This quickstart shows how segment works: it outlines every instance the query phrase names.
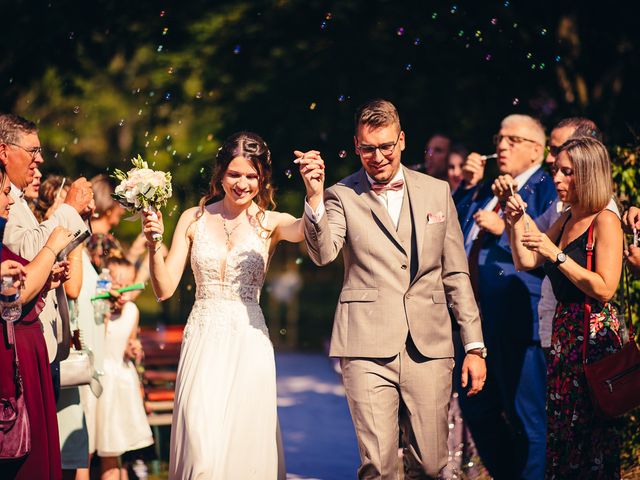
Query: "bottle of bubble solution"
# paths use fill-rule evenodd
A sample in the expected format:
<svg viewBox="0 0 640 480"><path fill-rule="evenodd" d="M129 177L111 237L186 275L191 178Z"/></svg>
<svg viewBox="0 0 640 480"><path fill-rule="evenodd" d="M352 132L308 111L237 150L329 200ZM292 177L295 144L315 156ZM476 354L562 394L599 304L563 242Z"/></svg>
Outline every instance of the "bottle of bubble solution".
<svg viewBox="0 0 640 480"><path fill-rule="evenodd" d="M0 315L5 322L12 323L20 319L22 311L22 306L19 300L20 298L20 288L13 287L14 279L12 276L3 276L0 281Z"/></svg>
<svg viewBox="0 0 640 480"><path fill-rule="evenodd" d="M103 268L97 279L96 290L96 295L107 293L111 290L112 285L112 281L109 269ZM104 319L108 312L110 307L110 303L108 299L99 299L94 302L94 313L97 325L104 323Z"/></svg>

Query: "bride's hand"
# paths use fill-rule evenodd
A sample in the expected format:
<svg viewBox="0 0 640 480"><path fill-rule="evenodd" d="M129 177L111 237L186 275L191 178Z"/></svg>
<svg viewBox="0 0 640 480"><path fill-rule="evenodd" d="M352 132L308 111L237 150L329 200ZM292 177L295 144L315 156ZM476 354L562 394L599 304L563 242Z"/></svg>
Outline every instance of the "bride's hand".
<svg viewBox="0 0 640 480"><path fill-rule="evenodd" d="M147 241L147 245L155 245L156 242L153 237L154 234L158 234L163 235L164 231L163 219L161 211L156 211L142 210L142 221L143 229L142 231Z"/></svg>

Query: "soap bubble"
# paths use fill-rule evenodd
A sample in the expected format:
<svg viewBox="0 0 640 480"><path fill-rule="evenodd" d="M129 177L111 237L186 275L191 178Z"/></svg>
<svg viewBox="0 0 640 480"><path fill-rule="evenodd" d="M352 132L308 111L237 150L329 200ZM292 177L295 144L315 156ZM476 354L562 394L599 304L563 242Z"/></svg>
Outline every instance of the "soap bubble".
<svg viewBox="0 0 640 480"><path fill-rule="evenodd" d="M233 53L236 55L240 54L241 50L241 45L238 44L237 46L236 44L233 50Z"/></svg>
<svg viewBox="0 0 640 480"><path fill-rule="evenodd" d="M413 67L412 68L412 64L406 64L405 66L405 70L407 71L411 71Z"/></svg>
<svg viewBox="0 0 640 480"><path fill-rule="evenodd" d="M73 109L73 113L76 114L78 114L80 111L80 106L76 105Z"/></svg>
<svg viewBox="0 0 640 480"><path fill-rule="evenodd" d="M288 169L284 172L287 179L291 179L293 175L292 176L292 172L291 169Z"/></svg>
<svg viewBox="0 0 640 480"><path fill-rule="evenodd" d="M517 97L513 99L512 104L514 106L515 106L519 105L520 101Z"/></svg>
<svg viewBox="0 0 640 480"><path fill-rule="evenodd" d="M402 36L404 35L405 31L404 27L399 27L396 31L396 35L398 36Z"/></svg>
<svg viewBox="0 0 640 480"><path fill-rule="evenodd" d="M342 159L346 158L347 154L346 150L340 150L338 153L339 158L343 158Z"/></svg>

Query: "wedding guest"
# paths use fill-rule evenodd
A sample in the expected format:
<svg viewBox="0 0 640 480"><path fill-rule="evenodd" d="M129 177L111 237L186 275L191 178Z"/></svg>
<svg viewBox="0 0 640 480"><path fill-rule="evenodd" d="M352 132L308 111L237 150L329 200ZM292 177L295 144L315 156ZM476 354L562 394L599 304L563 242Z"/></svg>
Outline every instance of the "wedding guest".
<svg viewBox="0 0 640 480"><path fill-rule="evenodd" d="M185 328L177 379L171 436L169 477L173 479L202 478L260 478L266 480L283 479L285 475L277 418L275 368L273 349L259 302L259 297L270 258L279 241L301 242L303 238L302 222L288 214L272 211L274 194L271 182L271 155L264 140L255 133L241 132L230 136L219 149L209 192L196 207L188 209L180 216L166 261L152 234L164 232L161 213L144 212L143 230L149 246L151 280L157 299L164 300L174 294L189 257L196 281L196 299Z"/></svg>
<svg viewBox="0 0 640 480"><path fill-rule="evenodd" d="M462 167L467 156L468 152L466 148L458 144L454 144L451 149L447 158L447 180L450 186L451 192L455 192L460 185L463 179L463 174Z"/></svg>
<svg viewBox="0 0 640 480"><path fill-rule="evenodd" d="M14 376L14 347L17 353L23 385L23 393L30 424L31 450L26 457L13 461L5 461L0 464L3 479L46 480L59 480L62 473L55 402L48 356L41 325L38 317L44 304L43 292L64 279L68 273L67 264L56 265L56 256L72 238L70 232L61 227L54 227L43 247L30 262L13 253L4 243L0 249L0 277L12 276L18 286L22 277L24 284L20 297L22 308L20 319L13 323L14 337L13 347L8 341L8 324L0 319L0 398L4 399L16 396L16 386ZM0 224L4 222L10 214L10 209L14 202L8 175L0 163Z"/></svg>
<svg viewBox="0 0 640 480"><path fill-rule="evenodd" d="M125 292L121 302L112 304L111 315L107 319L104 362L104 373L101 379L103 390L97 401L96 422L96 449L101 461L101 480L116 480L127 477L127 465L120 462L120 456L126 452L140 449L153 444L153 437L144 408L140 382L133 360L139 362L142 356L141 346L137 336L139 316L138 309ZM105 263L111 274L114 290L132 284L135 278L135 267L125 258L110 258Z"/></svg>
<svg viewBox="0 0 640 480"><path fill-rule="evenodd" d="M91 179L96 207L92 222L92 235L87 244L88 250L91 256L94 267L99 271L104 267L104 262L109 258L116 256L125 257L136 266L136 278L134 283L145 283L149 277L148 258L146 254L146 240L142 234L137 237L129 249L125 249L121 243L112 232L119 225L125 210L112 196L114 189L110 179L105 174L99 174ZM130 293L131 300L135 300L142 291L134 291ZM163 244L162 251L166 257L166 248Z"/></svg>
<svg viewBox="0 0 640 480"><path fill-rule="evenodd" d="M90 206L93 196L89 182L85 178L81 178L72 183L64 203L45 221L39 223L22 195L22 191L32 182L36 169L44 162L36 125L32 122L13 114L0 114L0 162L4 165L11 184L12 194L16 202L6 225L4 235L4 244L15 253L28 260L32 260L45 245L46 240L56 226L62 226L72 232L82 231L86 229L82 215L88 217L91 213ZM48 292L43 310L39 316L42 325L49 358L52 365L52 375L54 390L56 397L60 394L59 385L59 362L67 358L70 346L69 315L64 287L62 285ZM87 467L88 456L82 454L83 449L74 449L64 451L71 457L67 463L64 455L62 466L67 475L73 475L77 467ZM76 410L72 417L58 418L70 431L79 430L74 438L86 437L86 428L81 410Z"/></svg>
<svg viewBox="0 0 640 480"><path fill-rule="evenodd" d="M640 208L632 206L623 214L623 224L628 234L633 234L634 229L638 232L640 232ZM630 270L635 276L640 276L640 247L631 244L625 252L625 257Z"/></svg>
<svg viewBox="0 0 640 480"><path fill-rule="evenodd" d="M38 168L35 168L34 174L32 182L25 188L24 192L24 196L27 201L32 205L36 201L40 187L41 183L42 174Z"/></svg>
<svg viewBox="0 0 640 480"><path fill-rule="evenodd" d="M514 262L518 268L532 269L543 265L551 281L558 303L554 320L549 364L547 370L547 408L548 422L546 479L588 478L620 479L620 437L613 422L598 415L591 400L583 369L583 343L585 339L585 302L588 297L592 307L586 351L588 363L593 362L620 349L621 341L615 307L608 302L616 292L622 270L622 229L619 217L606 208L613 194L610 159L606 149L597 139L589 137L572 138L562 145L553 167L553 179L560 199L572 206L544 234L531 222L530 231L526 231L528 204L518 194L508 199L505 212L512 225L510 238ZM594 265L587 269L587 252L592 236Z"/></svg>
<svg viewBox="0 0 640 480"><path fill-rule="evenodd" d="M441 133L436 133L430 137L425 146L424 153L424 158L425 172L429 175L441 180L448 180L448 167L447 160L449 155L451 144L451 140L448 136Z"/></svg>
<svg viewBox="0 0 640 480"><path fill-rule="evenodd" d="M94 267L99 271L104 268L106 260L111 257L111 251L114 247L124 253L124 250L112 232L115 227L119 224L125 210L111 195L114 191L111 182L107 176L103 174L99 174L91 179L91 183L96 207L92 217L92 236L89 242L89 249Z"/></svg>
<svg viewBox="0 0 640 480"><path fill-rule="evenodd" d="M544 474L545 446L545 358L540 343L537 310L543 273L541 269L530 272L520 272L514 266L504 221L498 212L500 208L499 199L492 191L492 182L485 181L463 191L463 196L457 204L472 280L483 318L483 333L489 351L487 384L482 394L472 398L460 397L463 415L470 428L483 462L495 479L541 479ZM502 121L499 132L494 138L500 173L515 179L514 186L529 204L529 212L533 219L543 213L555 199L556 193L551 179L542 168L545 140L544 130L539 121L527 115L509 115ZM472 152L467 159L467 163L482 164L482 155Z"/></svg>
<svg viewBox="0 0 640 480"><path fill-rule="evenodd" d="M92 353L94 370L100 375L103 369L102 364L104 345L104 322L95 319L93 304L91 300L95 293L98 274L93 267L85 247L81 245L69 255L72 270L71 279L64 284L69 301L70 328L80 339L81 347ZM65 389L58 404L59 416L64 415L73 418L80 418L79 410L83 411L88 437L88 451L84 453L90 457L95 451L96 419L96 400L101 390L98 378L93 378L91 385L84 385L74 389ZM41 221L47 220L65 200L71 184L61 176L51 175L40 186L38 197L34 205L34 215ZM68 452L84 452L87 446L83 443L74 445L73 438L82 438L74 434L75 428L68 429L68 425L74 425L71 419L60 426L61 443ZM89 480L89 467L76 469L75 480ZM78 291L71 291L72 287Z"/></svg>
<svg viewBox="0 0 640 480"><path fill-rule="evenodd" d="M344 283L336 311L329 355L340 358L343 380L358 440L361 460L357 478L398 478L398 437L402 432L405 478L435 478L447 462L447 417L451 390L454 348L451 323L447 308L449 303L460 328L466 354L462 369L462 385L469 388L466 395L474 395L482 390L486 373L484 359L486 355L478 312L471 288L461 234L448 183L401 167L401 156L406 144L395 105L385 100L372 100L360 107L356 114L354 144L363 168L324 191L324 163L319 151L295 152L306 190L304 223L307 248L314 263L322 267L335 260L342 249L345 266Z"/></svg>
<svg viewBox="0 0 640 480"><path fill-rule="evenodd" d="M547 146L547 154L545 158L545 164L553 166L562 145L571 137L589 136L602 141L601 132L592 120L581 117L572 117L561 120L551 132ZM541 284L541 296L538 306L540 342L544 350L548 350L550 346L552 329L552 321L555 314L557 302L553 292L549 278L546 275ZM556 221L567 206L558 197L553 204L541 215L534 220L540 231L546 231ZM613 200L609 203L612 211L619 213Z"/></svg>

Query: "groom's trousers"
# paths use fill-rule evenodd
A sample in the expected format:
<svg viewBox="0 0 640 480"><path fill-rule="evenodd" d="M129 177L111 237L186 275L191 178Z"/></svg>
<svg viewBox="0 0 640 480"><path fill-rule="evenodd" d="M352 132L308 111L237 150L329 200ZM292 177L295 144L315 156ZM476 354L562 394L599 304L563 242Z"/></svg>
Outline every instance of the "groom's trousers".
<svg viewBox="0 0 640 480"><path fill-rule="evenodd" d="M385 480L398 479L398 454L400 427L405 441L405 480L435 478L448 461L447 441L448 435L447 417L452 385L452 371L454 363L453 358L430 359L421 355L409 337L404 350L394 357L381 359L363 358L341 358L342 373L348 401L358 440L361 462L357 478L370 480L375 479Z"/></svg>

